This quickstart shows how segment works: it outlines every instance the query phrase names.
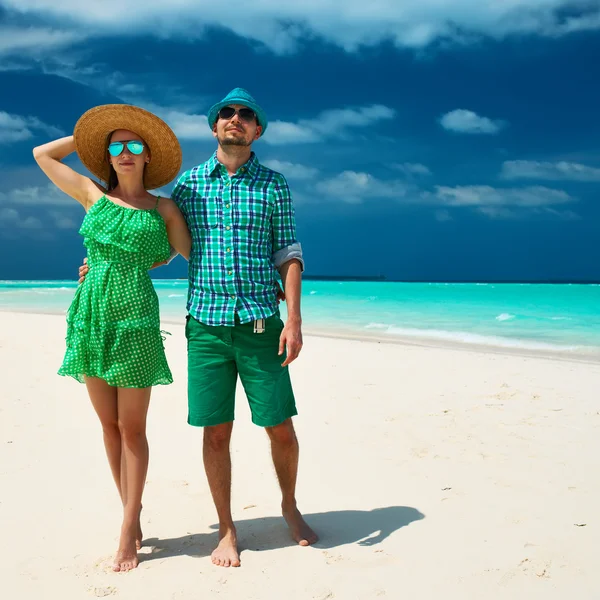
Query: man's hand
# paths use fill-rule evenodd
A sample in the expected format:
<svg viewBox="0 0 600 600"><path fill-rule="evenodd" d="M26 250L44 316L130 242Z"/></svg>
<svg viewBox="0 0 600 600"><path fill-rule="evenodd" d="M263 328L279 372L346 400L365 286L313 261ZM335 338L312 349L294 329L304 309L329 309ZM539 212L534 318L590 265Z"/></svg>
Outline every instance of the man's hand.
<svg viewBox="0 0 600 600"><path fill-rule="evenodd" d="M276 292L276 296L278 303L286 300L286 298L284 290L280 286L278 281L275 281L276 286L277 290Z"/></svg>
<svg viewBox="0 0 600 600"><path fill-rule="evenodd" d="M85 276L86 276L89 270L89 268L87 265L87 257L85 257L83 261L83 263L79 268L79 278L78 283L81 284L85 280Z"/></svg>
<svg viewBox="0 0 600 600"><path fill-rule="evenodd" d="M301 327L301 321L288 319L285 324L280 337L279 349L278 354L281 356L286 348L287 352L287 356L285 360L282 364L282 367L287 366L297 358L301 350L303 345Z"/></svg>

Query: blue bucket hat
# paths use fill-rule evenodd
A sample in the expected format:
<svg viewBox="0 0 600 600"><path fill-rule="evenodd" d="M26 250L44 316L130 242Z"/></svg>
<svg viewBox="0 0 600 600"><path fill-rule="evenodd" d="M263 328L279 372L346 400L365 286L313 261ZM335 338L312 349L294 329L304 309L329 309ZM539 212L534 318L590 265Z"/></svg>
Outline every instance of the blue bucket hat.
<svg viewBox="0 0 600 600"><path fill-rule="evenodd" d="M211 129L212 129L217 119L218 113L221 108L234 104L244 105L254 111L257 117L258 123L262 128L261 137L267 129L268 121L266 115L262 108L258 105L252 96L244 89L238 87L229 92L222 100L211 107L208 113L208 123Z"/></svg>

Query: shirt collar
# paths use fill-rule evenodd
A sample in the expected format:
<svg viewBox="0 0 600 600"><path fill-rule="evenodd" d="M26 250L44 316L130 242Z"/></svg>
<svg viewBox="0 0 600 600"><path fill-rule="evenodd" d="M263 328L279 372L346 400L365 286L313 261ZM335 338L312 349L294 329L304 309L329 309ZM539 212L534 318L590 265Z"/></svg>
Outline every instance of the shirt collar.
<svg viewBox="0 0 600 600"><path fill-rule="evenodd" d="M217 155L216 150L209 160L205 164L205 176L210 176L220 167L220 163L217 159Z"/></svg>
<svg viewBox="0 0 600 600"><path fill-rule="evenodd" d="M254 152L252 152L250 158L243 166L239 168L236 175L241 177L248 176L253 178L257 175L260 165L260 164ZM224 168L217 158L217 154L216 150L209 160L205 164L205 175L208 177L220 172L222 167Z"/></svg>

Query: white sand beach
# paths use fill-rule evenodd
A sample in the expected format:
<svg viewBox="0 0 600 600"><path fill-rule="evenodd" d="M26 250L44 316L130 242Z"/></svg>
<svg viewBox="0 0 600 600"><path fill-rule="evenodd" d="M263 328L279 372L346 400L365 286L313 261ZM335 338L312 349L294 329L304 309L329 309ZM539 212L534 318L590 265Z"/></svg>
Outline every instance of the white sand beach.
<svg viewBox="0 0 600 600"><path fill-rule="evenodd" d="M0 592L5 599L79 600L96 597L156 600L219 599L422 599L600 599L600 583L594 573L598 561L600 477L600 364L451 348L439 348L306 336L303 352L291 368L300 415L295 420L300 442L299 506L322 539L313 547L297 547L290 540L279 510L279 495L265 434L253 424L240 386L233 441L233 507L242 549L240 569L213 567L209 557L216 543L215 514L201 462L201 431L186 424L186 344L182 325L165 324L167 353L176 383L154 389L149 416L150 465L142 515L145 542L140 567L129 573L112 573L110 566L120 527L120 505L104 453L101 431L83 385L56 375L64 350L65 324L63 316L0 313L0 361L3 385L0 406Z"/></svg>

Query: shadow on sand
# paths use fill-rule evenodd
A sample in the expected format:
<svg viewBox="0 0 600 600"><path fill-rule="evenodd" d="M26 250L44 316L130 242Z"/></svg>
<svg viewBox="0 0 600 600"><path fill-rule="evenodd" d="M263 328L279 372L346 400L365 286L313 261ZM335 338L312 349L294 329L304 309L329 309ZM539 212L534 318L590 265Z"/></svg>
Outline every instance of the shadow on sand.
<svg viewBox="0 0 600 600"><path fill-rule="evenodd" d="M320 539L314 546L324 550L355 543L363 546L372 546L380 543L397 530L425 517L421 512L411 507L396 506L374 509L369 511L355 510L347 510L308 514L304 515L307 522L317 533ZM288 529L282 517L265 517L235 521L241 550L266 551L296 545L289 536ZM175 538L164 539L152 538L144 540L144 546L152 548L151 553L139 555L141 560L146 561L184 555L196 557L210 556L218 541L217 533L194 534ZM211 529L217 529L219 525L212 525Z"/></svg>

